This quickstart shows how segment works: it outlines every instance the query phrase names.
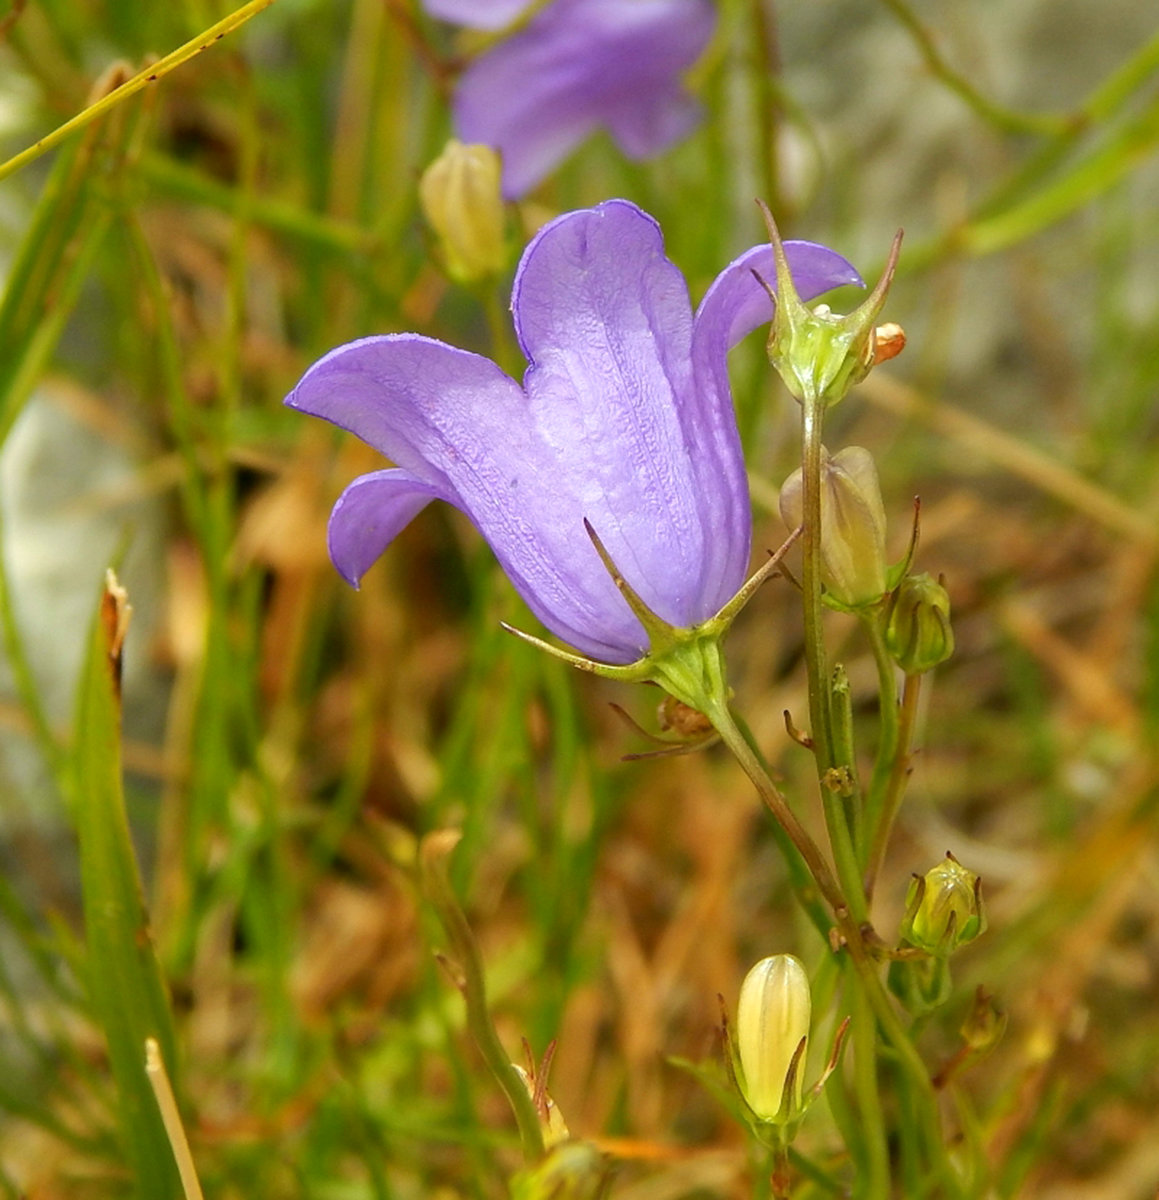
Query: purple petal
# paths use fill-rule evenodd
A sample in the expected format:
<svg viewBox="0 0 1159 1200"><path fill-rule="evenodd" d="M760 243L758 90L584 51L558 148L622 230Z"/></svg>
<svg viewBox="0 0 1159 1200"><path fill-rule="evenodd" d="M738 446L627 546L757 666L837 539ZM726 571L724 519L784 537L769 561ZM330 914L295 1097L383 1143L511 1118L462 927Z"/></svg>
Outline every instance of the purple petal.
<svg viewBox="0 0 1159 1200"><path fill-rule="evenodd" d="M451 499L440 490L418 480L402 469L394 468L360 476L347 487L334 506L328 527L328 543L331 560L338 571L352 586L358 587L362 577L400 531L434 498Z"/></svg>
<svg viewBox="0 0 1159 1200"><path fill-rule="evenodd" d="M441 497L464 511L478 527L521 595L544 624L579 649L605 661L630 662L646 648L646 636L607 574L583 532L583 509L556 447L546 443L530 419L527 399L518 386L487 359L414 334L365 338L332 351L307 371L287 401L290 406L326 419L358 435L404 469L406 478L386 472L366 477L365 491L356 483L340 503L351 515L335 514L330 543L336 564L346 577L358 577L417 509L421 498ZM370 521L364 510L378 492L391 508L379 525ZM357 543L360 529L367 541Z"/></svg>
<svg viewBox="0 0 1159 1200"><path fill-rule="evenodd" d="M464 141L487 143L500 149L504 163L504 192L514 198L529 190L595 128L606 124L628 154L638 158L659 152L689 130L697 112L679 85L679 74L696 60L711 36L715 17L709 0L555 0L520 31L475 61L459 81L454 100L456 134Z"/></svg>
<svg viewBox="0 0 1159 1200"><path fill-rule="evenodd" d="M654 220L626 201L609 201L594 209L564 216L543 229L525 252L514 286L512 303L520 342L531 363L525 379L534 421L557 452L573 493L582 498L583 511L627 580L655 612L675 626L692 626L710 617L740 586L749 555L751 523L743 460L728 390L698 397L691 372L691 308L683 275L664 255L662 236Z"/></svg>
<svg viewBox="0 0 1159 1200"><path fill-rule="evenodd" d="M423 6L432 17L446 22L483 30L501 30L514 21L530 4L532 0L423 0Z"/></svg>
<svg viewBox="0 0 1159 1200"><path fill-rule="evenodd" d="M605 121L616 142L629 158L641 160L655 155L684 138L699 124L703 116L703 107L696 99L677 86L665 88L659 84L646 103L633 102L622 107L619 111L606 113Z"/></svg>

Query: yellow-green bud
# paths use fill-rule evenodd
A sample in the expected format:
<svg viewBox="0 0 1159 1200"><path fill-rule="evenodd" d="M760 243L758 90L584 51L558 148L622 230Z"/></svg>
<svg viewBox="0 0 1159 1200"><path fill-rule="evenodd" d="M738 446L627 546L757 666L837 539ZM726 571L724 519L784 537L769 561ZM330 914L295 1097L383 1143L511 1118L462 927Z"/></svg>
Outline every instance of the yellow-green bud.
<svg viewBox="0 0 1159 1200"><path fill-rule="evenodd" d="M426 219L438 237L448 275L459 282L470 283L502 271L508 261L504 233L505 216L500 186L501 166L498 153L487 145L465 145L452 138L439 157L423 173L419 186L419 198Z"/></svg>
<svg viewBox="0 0 1159 1200"><path fill-rule="evenodd" d="M745 1100L754 1114L762 1120L782 1124L791 1121L800 1110L805 1057L802 1043L807 1044L811 1020L811 998L809 981L803 965L793 955L776 955L762 960L750 970L742 985L738 1006L736 1044L743 1076L742 1087Z"/></svg>
<svg viewBox="0 0 1159 1200"><path fill-rule="evenodd" d="M905 913L901 927L902 938L933 956L946 957L961 945L973 940L985 930L986 923L981 894L981 879L963 866L948 852L946 858L923 876L914 876L907 892Z"/></svg>
<svg viewBox="0 0 1159 1200"><path fill-rule="evenodd" d="M891 657L908 674L919 674L930 670L948 659L954 651L954 639L950 618L950 600L945 588L926 573L904 577L891 598L886 620L885 641Z"/></svg>
<svg viewBox="0 0 1159 1200"><path fill-rule="evenodd" d="M887 590L885 551L886 518L876 469L870 452L852 445L831 456L824 447L821 452L821 523L820 546L822 577L830 599L849 609L878 603ZM795 529L803 520L803 478L800 468L785 483L780 492L780 509L787 526Z"/></svg>

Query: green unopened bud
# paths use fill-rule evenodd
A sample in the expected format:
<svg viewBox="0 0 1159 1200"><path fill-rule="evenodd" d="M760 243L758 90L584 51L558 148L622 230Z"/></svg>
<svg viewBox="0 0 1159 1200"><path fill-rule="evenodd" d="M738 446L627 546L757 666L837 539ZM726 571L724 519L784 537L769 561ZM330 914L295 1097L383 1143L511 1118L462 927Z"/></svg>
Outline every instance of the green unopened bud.
<svg viewBox="0 0 1159 1200"><path fill-rule="evenodd" d="M782 242L770 212L762 205L776 261L777 285L774 317L767 346L768 357L792 394L803 403L831 405L842 399L849 389L864 378L877 360L876 320L884 304L896 266L901 240L900 230L894 240L883 276L870 296L852 314L836 316L824 303L810 310L799 297L792 280Z"/></svg>
<svg viewBox="0 0 1159 1200"><path fill-rule="evenodd" d="M501 168L499 154L487 145L466 145L452 139L439 157L423 173L419 186L419 198L426 219L438 237L448 275L459 282L470 283L501 272L508 261L504 234L505 215L500 187Z"/></svg>
<svg viewBox="0 0 1159 1200"><path fill-rule="evenodd" d="M878 603L887 590L885 551L885 514L876 468L870 452L852 445L831 456L823 447L821 453L821 523L820 546L822 577L829 599L849 609ZM795 529L803 520L803 478L800 468L785 482L780 495L780 509L787 526Z"/></svg>
<svg viewBox="0 0 1159 1200"><path fill-rule="evenodd" d="M740 1082L744 1097L751 1111L763 1121L785 1124L793 1120L801 1109L805 1051L811 1023L811 996L808 978L802 963L793 955L776 955L762 960L750 970L742 985L738 1006L736 1044L743 1078Z"/></svg>
<svg viewBox="0 0 1159 1200"><path fill-rule="evenodd" d="M919 674L930 670L948 659L954 651L954 639L950 618L950 600L944 586L925 573L905 577L899 584L891 599L886 619L885 642L891 657L908 674Z"/></svg>
<svg viewBox="0 0 1159 1200"><path fill-rule="evenodd" d="M963 866L948 852L945 860L922 876L914 876L907 892L905 913L901 927L902 938L933 956L946 957L960 946L973 940L985 930L986 923L981 894L981 879Z"/></svg>

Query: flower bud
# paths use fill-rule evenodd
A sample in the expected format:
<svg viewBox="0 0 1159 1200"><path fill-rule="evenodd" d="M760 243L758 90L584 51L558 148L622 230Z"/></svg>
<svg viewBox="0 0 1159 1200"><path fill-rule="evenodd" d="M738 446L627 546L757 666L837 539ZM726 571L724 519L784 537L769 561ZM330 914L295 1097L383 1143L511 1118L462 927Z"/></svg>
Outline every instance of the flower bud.
<svg viewBox="0 0 1159 1200"><path fill-rule="evenodd" d="M920 877L915 875L907 892L905 913L901 927L902 938L933 956L946 957L960 946L973 940L985 930L986 922L981 896L981 880L977 875L961 866L951 853L947 853L945 860Z"/></svg>
<svg viewBox="0 0 1159 1200"><path fill-rule="evenodd" d="M760 1120L784 1124L792 1120L801 1108L804 1061L803 1042L807 1045L811 1019L811 998L808 978L801 962L793 955L776 955L762 960L751 969L742 985L738 1006L736 1044L743 1076L742 1091L749 1107Z"/></svg>
<svg viewBox="0 0 1159 1200"><path fill-rule="evenodd" d="M821 523L820 546L822 577L830 599L842 607L855 608L877 603L887 591L885 552L885 513L875 465L870 452L852 445L831 456L823 447L821 454ZM793 529L803 522L803 477L800 468L785 482L780 495L780 510L787 525Z"/></svg>
<svg viewBox="0 0 1159 1200"><path fill-rule="evenodd" d="M504 211L500 187L501 167L499 154L487 145L465 145L452 138L441 155L423 173L419 186L420 201L425 217L439 239L447 272L458 282L469 283L500 272L505 267L507 258L504 236Z"/></svg>
<svg viewBox="0 0 1159 1200"><path fill-rule="evenodd" d="M948 659L954 651L954 638L950 620L950 600L945 588L926 573L904 577L895 590L891 599L886 620L885 641L891 657L908 674L924 673Z"/></svg>

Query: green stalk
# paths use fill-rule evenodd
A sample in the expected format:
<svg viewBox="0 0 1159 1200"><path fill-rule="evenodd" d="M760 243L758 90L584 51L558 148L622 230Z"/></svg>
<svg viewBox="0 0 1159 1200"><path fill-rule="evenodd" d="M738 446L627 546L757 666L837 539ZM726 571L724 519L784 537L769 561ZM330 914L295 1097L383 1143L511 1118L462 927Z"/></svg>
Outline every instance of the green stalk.
<svg viewBox="0 0 1159 1200"><path fill-rule="evenodd" d="M867 896L872 897L874 887L883 863L894 821L898 812L908 777L910 756L920 696L922 675L912 674L905 677L900 713L894 708L895 739L890 769L875 818L866 869L865 888Z"/></svg>
<svg viewBox="0 0 1159 1200"><path fill-rule="evenodd" d="M803 558L802 581L805 648L812 740L826 824L839 880L854 920L860 925L868 920L868 909L842 792L849 782L840 769L852 770L852 763L839 761L831 688L823 630L821 590L821 435L826 398L806 397L802 404L803 521L802 548Z"/></svg>
<svg viewBox="0 0 1159 1200"><path fill-rule="evenodd" d="M66 140L72 134L206 50L272 4L275 0L250 0L227 16L175 50L147 66L113 90L106 93L36 143L0 164L0 180Z"/></svg>
<svg viewBox="0 0 1159 1200"><path fill-rule="evenodd" d="M802 439L802 460L803 488L802 579L805 649L812 740L818 771L822 775L836 765L832 717L829 700L827 659L822 629L820 548L821 534L821 442L824 400L806 399L803 403Z"/></svg>
<svg viewBox="0 0 1159 1200"><path fill-rule="evenodd" d="M877 1026L864 989L856 985L850 992L853 1008L852 1028L854 1068L854 1087L858 1102L858 1114L864 1152L864 1177L859 1180L859 1194L868 1197L884 1197L890 1193L890 1165L884 1113L882 1108L877 1066Z"/></svg>
<svg viewBox="0 0 1159 1200"><path fill-rule="evenodd" d="M802 908L823 939L827 938L830 922L827 910L818 895L818 889L808 864L785 829L778 821L774 821L772 828L774 838L788 868L791 885ZM768 766L755 743L750 731L741 719L732 715L742 736L757 760L766 778L772 778Z"/></svg>
<svg viewBox="0 0 1159 1200"><path fill-rule="evenodd" d="M886 647L878 609L862 615L861 623L874 657L878 678L879 702L879 741L866 801L862 829L865 843L859 845L863 863L869 863L869 843L876 838L884 807L886 790L898 754L899 738L899 704L896 667Z"/></svg>
<svg viewBox="0 0 1159 1200"><path fill-rule="evenodd" d="M741 732L726 705L722 702L713 704L713 711L706 713L725 745L732 753L753 784L762 800L804 861L823 897L833 910L840 925L843 917L848 922L849 907L839 885L820 848L789 807L787 801L768 774L764 766Z"/></svg>
<svg viewBox="0 0 1159 1200"><path fill-rule="evenodd" d="M482 959L473 933L453 891L447 872L447 858L460 837L457 832L446 831L426 836L420 848L420 862L423 891L437 912L454 952L459 986L465 1001L468 1027L477 1047L506 1096L516 1118L526 1165L531 1166L543 1159L545 1149L540 1121L532 1098L515 1069L497 1034L488 1009Z"/></svg>

